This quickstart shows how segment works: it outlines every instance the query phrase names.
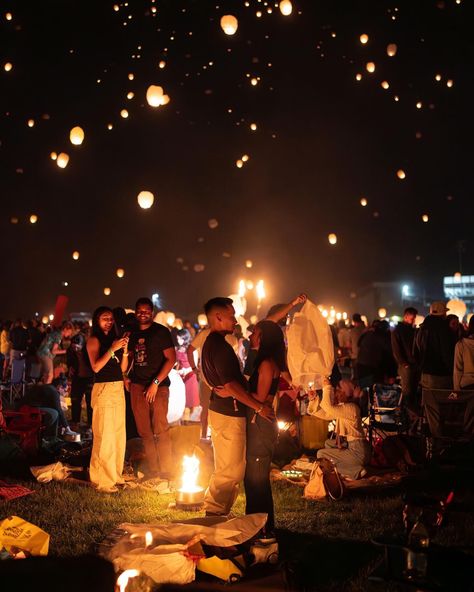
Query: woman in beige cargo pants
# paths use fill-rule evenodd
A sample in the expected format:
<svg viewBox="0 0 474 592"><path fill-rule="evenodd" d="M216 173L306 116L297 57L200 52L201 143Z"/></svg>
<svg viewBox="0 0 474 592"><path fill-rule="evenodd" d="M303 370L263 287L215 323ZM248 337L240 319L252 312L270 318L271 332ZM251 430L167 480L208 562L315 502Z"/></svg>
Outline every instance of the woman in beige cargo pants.
<svg viewBox="0 0 474 592"><path fill-rule="evenodd" d="M117 484L123 484L122 474L124 462L126 441L125 418L125 399L121 363L122 358L126 366L128 335L118 339L115 331L113 314L110 308L102 306L95 311L93 317L92 334L87 343L87 349L95 379L92 391L91 402L93 413L92 421L93 443L90 465L90 480L100 492L113 493L118 491Z"/></svg>

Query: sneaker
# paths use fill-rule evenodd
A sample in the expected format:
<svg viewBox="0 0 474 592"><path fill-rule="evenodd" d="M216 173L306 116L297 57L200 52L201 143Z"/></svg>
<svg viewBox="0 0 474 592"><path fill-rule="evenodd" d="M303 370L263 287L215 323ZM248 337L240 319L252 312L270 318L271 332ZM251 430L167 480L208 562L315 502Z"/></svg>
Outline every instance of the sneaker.
<svg viewBox="0 0 474 592"><path fill-rule="evenodd" d="M71 430L69 426L67 426L62 428L61 432L61 436L65 441L72 442L80 442L81 438L80 434Z"/></svg>

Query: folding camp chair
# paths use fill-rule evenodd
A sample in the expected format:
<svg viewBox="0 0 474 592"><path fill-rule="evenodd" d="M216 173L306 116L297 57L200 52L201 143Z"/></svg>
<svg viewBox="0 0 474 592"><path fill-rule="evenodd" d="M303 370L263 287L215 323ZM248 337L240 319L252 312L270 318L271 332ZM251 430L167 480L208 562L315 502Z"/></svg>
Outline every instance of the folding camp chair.
<svg viewBox="0 0 474 592"><path fill-rule="evenodd" d="M15 436L19 439L19 445L28 456L35 456L39 450L41 433L44 428L42 426L42 411L35 407L24 405L17 411L7 410L3 410L3 418L4 422L3 429L5 433Z"/></svg>
<svg viewBox="0 0 474 592"><path fill-rule="evenodd" d="M11 366L11 375L9 383L10 395L10 406L11 406L15 398L19 398L24 396L26 383L25 379L26 365L26 361L23 357L22 359L13 359Z"/></svg>
<svg viewBox="0 0 474 592"><path fill-rule="evenodd" d="M423 389L423 397L422 401L424 422L428 430L426 442L427 456L430 460L434 453L440 454L447 448L455 444L474 443L474 390L457 391L444 389Z"/></svg>
<svg viewBox="0 0 474 592"><path fill-rule="evenodd" d="M403 400L401 387L397 385L374 384L368 391L369 397L369 405L368 425L369 441L372 446L375 436L384 438L388 435L398 434L406 432L408 427L407 415L403 406Z"/></svg>

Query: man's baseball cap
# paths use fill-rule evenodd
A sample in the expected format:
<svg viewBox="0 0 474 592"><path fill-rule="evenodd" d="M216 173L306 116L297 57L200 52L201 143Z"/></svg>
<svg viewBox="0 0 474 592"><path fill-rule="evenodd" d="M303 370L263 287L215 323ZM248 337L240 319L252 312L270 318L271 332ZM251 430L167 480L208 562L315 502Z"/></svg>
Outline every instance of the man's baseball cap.
<svg viewBox="0 0 474 592"><path fill-rule="evenodd" d="M433 315L443 316L449 309L444 301L435 301L431 303L430 308L430 314Z"/></svg>

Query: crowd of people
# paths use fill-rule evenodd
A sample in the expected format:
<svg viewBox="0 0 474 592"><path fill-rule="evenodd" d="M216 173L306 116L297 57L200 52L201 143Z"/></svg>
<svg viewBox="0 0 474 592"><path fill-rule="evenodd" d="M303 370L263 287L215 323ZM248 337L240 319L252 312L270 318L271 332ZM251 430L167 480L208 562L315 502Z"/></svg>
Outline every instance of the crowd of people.
<svg viewBox="0 0 474 592"><path fill-rule="evenodd" d="M154 306L149 298L138 298L134 313L102 306L94 312L91 324L64 322L60 328L47 328L37 321L3 323L0 337L2 378L6 380L16 360L26 360L26 373L34 382L20 402L45 409L48 433L54 433L55 424L64 438L74 437L82 418L83 400L86 408L86 423L91 427L93 440L90 464L90 480L100 492L114 493L122 486L126 441L126 415L125 392L129 393L135 424L144 446L147 470L145 477L173 480L176 476L168 420L171 369L176 369L185 385L187 421L200 409L201 437L211 439L214 456L214 468L205 496L204 508L207 515L228 515L236 498L240 482L244 481L247 513L266 512L269 518L263 537L273 540L274 518L270 470L277 440L278 392L284 389L300 390L288 371L285 332L287 317L292 308L307 301L302 293L288 303L272 307L266 318L249 328L249 337L244 337L235 317L232 299L216 297L204 305L209 327L200 330L187 320L182 327L170 329L154 321ZM465 327L448 310L444 302L431 303L430 312L419 327L414 326L418 311L411 307L406 308L402 320L392 329L386 320L376 320L367 328L360 314L354 313L350 327L343 321L331 327L336 362L331 376L324 377L322 392L309 391L309 414L336 421L338 440L318 451L318 457L330 459L347 479L357 479L364 476L371 452L362 424L359 400L363 389L377 383L400 383L406 407L416 416L420 411L422 389L474 389L474 318ZM71 399L71 421L66 420L64 396L68 391Z"/></svg>

